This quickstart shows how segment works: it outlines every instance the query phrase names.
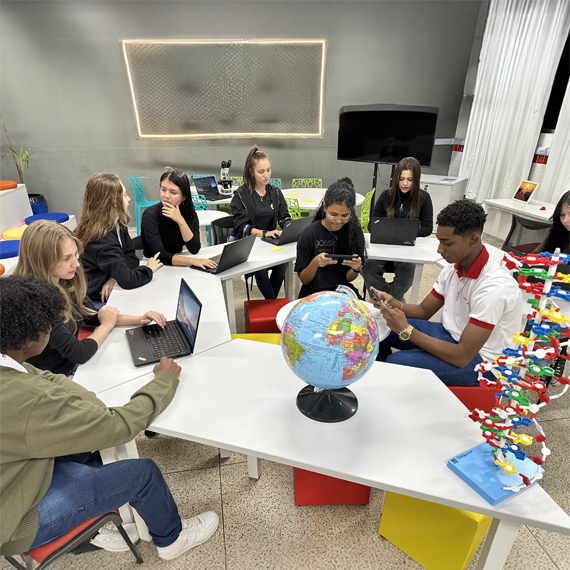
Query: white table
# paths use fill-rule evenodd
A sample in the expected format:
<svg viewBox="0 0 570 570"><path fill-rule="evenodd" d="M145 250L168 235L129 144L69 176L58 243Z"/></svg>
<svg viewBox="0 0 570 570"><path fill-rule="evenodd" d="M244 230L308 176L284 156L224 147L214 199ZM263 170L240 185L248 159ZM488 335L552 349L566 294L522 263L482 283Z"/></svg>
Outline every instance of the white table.
<svg viewBox="0 0 570 570"><path fill-rule="evenodd" d="M383 341L391 332L382 315L380 310L375 308L373 304L368 302L363 302L370 311L378 326L379 334L379 342ZM294 306L302 300L298 299L283 306L278 312L276 318L276 323L279 329L282 330L283 323Z"/></svg>
<svg viewBox="0 0 570 570"><path fill-rule="evenodd" d="M225 212L214 209L207 210L197 210L196 213L198 217L200 229L200 239L202 244L210 244L209 236L207 231L207 227L211 225L213 221L223 217L229 216L229 214Z"/></svg>
<svg viewBox="0 0 570 570"><path fill-rule="evenodd" d="M494 507L489 504L450 470L446 465L449 458L482 442L479 426L466 417L466 408L431 371L409 368L377 362L366 376L350 387L359 400L359 409L351 419L340 423L327 424L310 420L296 409L296 395L305 384L290 371L278 346L238 339L185 360L177 393L168 408L157 417L149 429L164 434L246 454L248 458L250 477L259 477L261 458L421 499L490 516L494 519L479 560L480 570L496 570L503 567L520 526L524 524L564 534L570 534L570 517L537 485ZM124 405L133 393L153 377L150 373L97 395L109 406ZM136 457L136 447L130 445L124 456Z"/></svg>
<svg viewBox="0 0 570 570"><path fill-rule="evenodd" d="M307 209L313 212L317 209L325 193L326 188L297 188L295 189L286 189L282 190L283 194L285 198L295 198L299 201L300 209ZM355 207L361 206L364 200L364 196L362 194L356 193L356 202Z"/></svg>
<svg viewBox="0 0 570 570"><path fill-rule="evenodd" d="M414 263L415 265L414 277L410 295L409 303L414 304L418 302L419 289L424 265L429 264L434 264L442 257L437 251L440 242L437 239L429 237L423 237L417 238L415 246L403 246L370 244L370 234L364 234L368 248L368 258L374 260L396 261Z"/></svg>
<svg viewBox="0 0 570 570"><path fill-rule="evenodd" d="M527 204L509 199L490 199L484 200L484 204L488 206L488 218L485 231L493 236L505 239L511 227L512 214L529 219L546 223L549 223L554 211L555 204L533 200L531 199Z"/></svg>

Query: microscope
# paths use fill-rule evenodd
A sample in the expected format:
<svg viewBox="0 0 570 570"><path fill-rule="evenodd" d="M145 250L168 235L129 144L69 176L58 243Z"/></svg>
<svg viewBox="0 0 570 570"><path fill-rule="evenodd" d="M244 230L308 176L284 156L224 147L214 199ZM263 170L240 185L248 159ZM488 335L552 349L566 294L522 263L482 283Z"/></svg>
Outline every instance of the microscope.
<svg viewBox="0 0 570 570"><path fill-rule="evenodd" d="M232 195L232 189L233 179L229 177L229 169L233 161L229 160L227 161L221 161L221 169L220 180L218 180L218 184L221 185L220 193Z"/></svg>

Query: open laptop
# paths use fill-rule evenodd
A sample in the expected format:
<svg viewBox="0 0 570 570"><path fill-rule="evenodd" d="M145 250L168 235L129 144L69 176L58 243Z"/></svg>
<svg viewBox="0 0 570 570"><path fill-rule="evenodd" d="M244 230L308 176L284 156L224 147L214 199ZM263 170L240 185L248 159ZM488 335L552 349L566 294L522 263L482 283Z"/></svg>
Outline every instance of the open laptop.
<svg viewBox="0 0 570 570"><path fill-rule="evenodd" d="M176 315L176 319L167 322L163 330L158 324L153 324L126 330L127 337L134 365L140 366L158 362L163 356L174 358L193 354L202 307L202 304L188 285L185 280L181 279Z"/></svg>
<svg viewBox="0 0 570 570"><path fill-rule="evenodd" d="M298 238L302 231L315 219L311 216L289 221L283 228L280 236L275 238L269 237L262 238L261 240L278 246L297 241Z"/></svg>
<svg viewBox="0 0 570 570"><path fill-rule="evenodd" d="M194 266L189 266L194 269L214 274L218 274L246 261L248 259L256 237L255 235L251 235L242 239L225 244L225 245L221 254L210 259L218 264L216 268L205 268Z"/></svg>
<svg viewBox="0 0 570 570"><path fill-rule="evenodd" d="M412 246L415 245L417 235L420 225L420 221L416 219L380 217L382 218L372 218L369 224L369 228L371 236L371 244L402 245Z"/></svg>
<svg viewBox="0 0 570 570"><path fill-rule="evenodd" d="M198 194L204 196L205 199L212 202L228 198L228 195L223 195L219 193L217 184L216 179L213 175L208 177L201 177L193 179L196 190Z"/></svg>

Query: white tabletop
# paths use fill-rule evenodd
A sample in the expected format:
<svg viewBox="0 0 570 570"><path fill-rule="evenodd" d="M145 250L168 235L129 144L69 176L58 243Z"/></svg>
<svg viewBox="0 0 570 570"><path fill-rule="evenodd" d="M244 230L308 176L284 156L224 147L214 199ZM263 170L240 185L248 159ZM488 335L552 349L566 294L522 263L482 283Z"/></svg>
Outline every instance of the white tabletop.
<svg viewBox="0 0 570 570"><path fill-rule="evenodd" d="M383 341L389 334L390 330L385 321L379 309L376 309L372 303L367 302L363 302L369 310L372 316L375 320L378 326L379 334L379 342ZM297 299L283 306L278 312L276 318L276 323L279 329L282 330L282 326L286 318L295 305L303 299Z"/></svg>
<svg viewBox="0 0 570 570"><path fill-rule="evenodd" d="M466 408L431 371L376 362L368 374L350 387L359 400L359 409L350 420L333 424L317 422L305 417L296 407L296 394L306 385L292 373L281 354L281 347L238 339L198 355L187 358L182 365L181 381L173 402L149 427L153 431L282 463L429 501L566 534L570 534L570 519L539 485L535 485L523 493L493 507L445 466L449 458L482 442L479 426L466 417ZM138 388L151 379L152 375L146 375L98 395L109 406L123 405Z"/></svg>
<svg viewBox="0 0 570 570"><path fill-rule="evenodd" d="M283 194L286 198L295 198L299 201L300 209L307 209L313 211L317 209L325 193L326 188L297 188L295 189L286 189L282 190ZM364 196L356 192L356 207L360 206L364 200Z"/></svg>
<svg viewBox="0 0 570 570"><path fill-rule="evenodd" d="M368 248L368 258L373 260L380 259L390 261L397 261L408 262L418 264L434 264L437 260L441 259L441 255L437 251L440 242L437 239L429 237L420 237L416 239L416 244L412 246L384 245L370 243L370 234L364 234Z"/></svg>
<svg viewBox="0 0 570 570"><path fill-rule="evenodd" d="M196 213L198 217L200 227L211 225L213 221L220 218L229 216L229 214L225 212L217 210L197 210Z"/></svg>
<svg viewBox="0 0 570 570"><path fill-rule="evenodd" d="M502 210L527 218L545 222L549 222L554 211L555 205L550 203L532 200L530 200L527 204L509 199L489 199L484 201L484 203L492 207Z"/></svg>

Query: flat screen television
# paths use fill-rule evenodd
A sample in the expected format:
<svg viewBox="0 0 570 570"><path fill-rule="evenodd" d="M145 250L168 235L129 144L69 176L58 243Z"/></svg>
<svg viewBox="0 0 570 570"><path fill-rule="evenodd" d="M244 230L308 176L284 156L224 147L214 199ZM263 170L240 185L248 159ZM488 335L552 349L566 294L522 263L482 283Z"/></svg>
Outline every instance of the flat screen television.
<svg viewBox="0 0 570 570"><path fill-rule="evenodd" d="M373 105L351 106L342 106L339 115L337 158L343 160L390 164L396 164L402 159L409 156L416 158L422 166L430 166L435 137L438 109L434 107L377 104Z"/></svg>

